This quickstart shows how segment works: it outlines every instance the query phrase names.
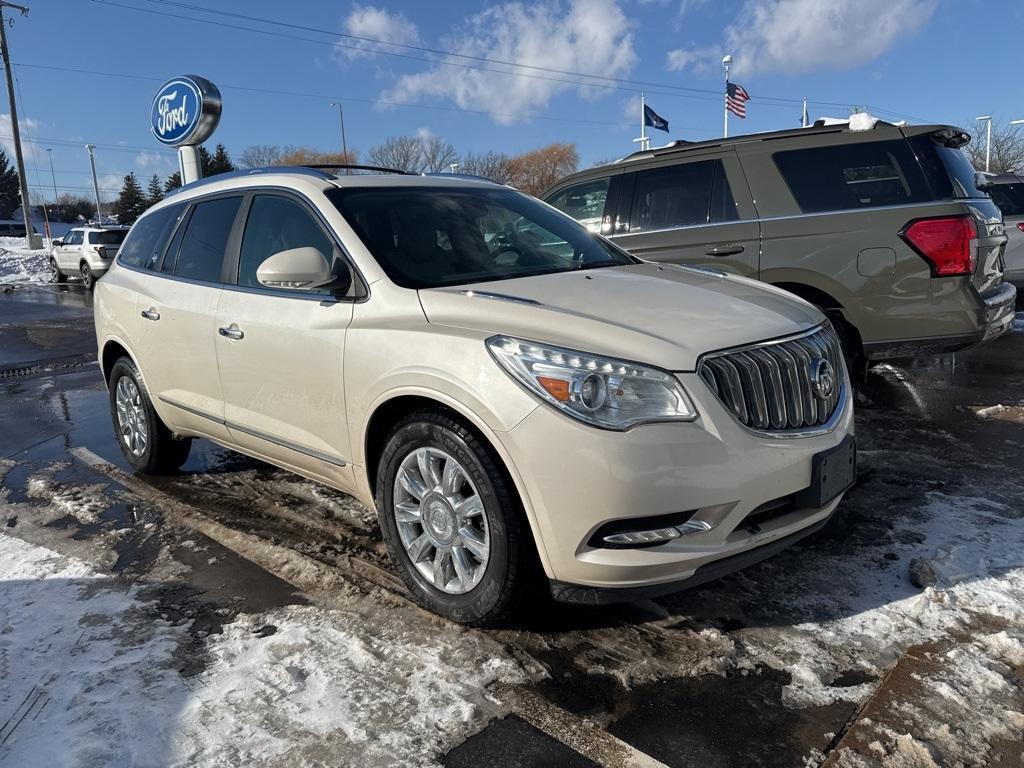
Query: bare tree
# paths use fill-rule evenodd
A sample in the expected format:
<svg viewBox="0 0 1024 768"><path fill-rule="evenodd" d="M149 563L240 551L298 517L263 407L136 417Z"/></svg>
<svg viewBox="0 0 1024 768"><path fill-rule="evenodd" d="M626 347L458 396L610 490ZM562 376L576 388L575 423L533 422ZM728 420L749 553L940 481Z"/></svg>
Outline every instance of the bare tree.
<svg viewBox="0 0 1024 768"><path fill-rule="evenodd" d="M354 150L349 150L347 154L340 152L323 152L306 147L297 147L289 146L283 148L278 162L283 165L320 165L330 167L334 164L339 168L345 165L353 164L358 160Z"/></svg>
<svg viewBox="0 0 1024 768"><path fill-rule="evenodd" d="M438 173L449 170L450 166L458 160L458 154L453 144L436 135L430 134L421 138L422 170L431 173Z"/></svg>
<svg viewBox="0 0 1024 768"><path fill-rule="evenodd" d="M371 147L367 154L367 159L370 164L413 173L420 173L424 167L423 148L423 142L419 137L413 136L389 137L384 143Z"/></svg>
<svg viewBox="0 0 1024 768"><path fill-rule="evenodd" d="M464 156L460 164L460 171L464 173L482 176L500 184L504 184L508 182L511 176L509 165L511 157L501 153L491 151L481 154L470 153Z"/></svg>
<svg viewBox="0 0 1024 768"><path fill-rule="evenodd" d="M273 145L253 145L246 148L239 156L238 161L240 166L248 168L258 168L270 166L279 165L281 160L282 150L279 146Z"/></svg>
<svg viewBox="0 0 1024 768"><path fill-rule="evenodd" d="M992 123L991 152L989 170L994 173L1004 173L1024 169L1024 133L1020 126ZM972 141L963 148L966 152L976 170L985 170L986 144L986 131L981 127L972 137Z"/></svg>
<svg viewBox="0 0 1024 768"><path fill-rule="evenodd" d="M579 156L575 144L558 142L512 157L509 162L510 178L508 182L517 188L532 195L539 196L556 181L576 170L579 162Z"/></svg>

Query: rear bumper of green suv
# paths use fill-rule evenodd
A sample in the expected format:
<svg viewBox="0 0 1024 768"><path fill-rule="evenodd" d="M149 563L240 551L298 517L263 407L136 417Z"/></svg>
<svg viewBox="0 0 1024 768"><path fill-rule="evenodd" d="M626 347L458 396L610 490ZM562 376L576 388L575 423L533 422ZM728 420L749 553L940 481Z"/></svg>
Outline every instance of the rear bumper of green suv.
<svg viewBox="0 0 1024 768"><path fill-rule="evenodd" d="M865 356L870 360L903 359L927 355L961 351L995 339L1011 331L1013 327L1017 289L1012 283L1003 283L994 294L981 300L977 329L968 333L911 339L871 342L864 343Z"/></svg>

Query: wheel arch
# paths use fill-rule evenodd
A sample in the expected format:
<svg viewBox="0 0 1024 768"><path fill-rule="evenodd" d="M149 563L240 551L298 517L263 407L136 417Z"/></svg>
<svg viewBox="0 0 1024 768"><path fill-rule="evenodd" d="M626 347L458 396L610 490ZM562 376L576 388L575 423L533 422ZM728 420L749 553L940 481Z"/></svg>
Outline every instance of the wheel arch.
<svg viewBox="0 0 1024 768"><path fill-rule="evenodd" d="M114 365L120 357L128 357L139 371L140 377L142 373L137 361L122 341L116 338L109 338L104 343L100 355L100 363L104 382L109 388L109 379Z"/></svg>
<svg viewBox="0 0 1024 768"><path fill-rule="evenodd" d="M550 577L551 573L543 543L525 485L510 456L487 423L477 414L452 397L436 391L405 391L393 393L377 402L366 420L361 443L367 488L366 493L376 504L377 474L380 458L386 440L392 429L403 418L414 411L427 409L442 412L459 421L472 431L479 440L491 449L497 458L497 463L509 488L513 490L521 513L525 515L537 555L546 574Z"/></svg>

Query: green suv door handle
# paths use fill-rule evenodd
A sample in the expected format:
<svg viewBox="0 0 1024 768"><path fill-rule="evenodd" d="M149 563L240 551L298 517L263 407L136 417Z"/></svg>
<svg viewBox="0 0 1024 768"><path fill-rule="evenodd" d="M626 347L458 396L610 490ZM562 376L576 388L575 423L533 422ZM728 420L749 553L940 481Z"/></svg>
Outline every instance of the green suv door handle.
<svg viewBox="0 0 1024 768"><path fill-rule="evenodd" d="M744 246L737 244L729 245L715 246L705 250L706 255L721 257L738 254L744 252Z"/></svg>

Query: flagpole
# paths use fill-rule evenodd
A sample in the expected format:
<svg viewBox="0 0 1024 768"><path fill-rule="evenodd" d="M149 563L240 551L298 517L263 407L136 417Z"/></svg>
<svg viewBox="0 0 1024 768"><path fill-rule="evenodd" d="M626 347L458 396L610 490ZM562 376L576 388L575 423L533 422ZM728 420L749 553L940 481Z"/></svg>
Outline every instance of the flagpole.
<svg viewBox="0 0 1024 768"><path fill-rule="evenodd" d="M803 99L802 126L804 128L808 127L808 121L807 100L805 96Z"/></svg>
<svg viewBox="0 0 1024 768"><path fill-rule="evenodd" d="M645 102L645 93L641 92L641 108L640 112L641 122L640 150L647 150L647 138L645 129L646 125Z"/></svg>
<svg viewBox="0 0 1024 768"><path fill-rule="evenodd" d="M725 72L725 94L723 95L724 101L724 122L723 137L728 139L728 125L729 121L728 98L729 74L729 66L733 58L728 54L723 57L722 62Z"/></svg>

